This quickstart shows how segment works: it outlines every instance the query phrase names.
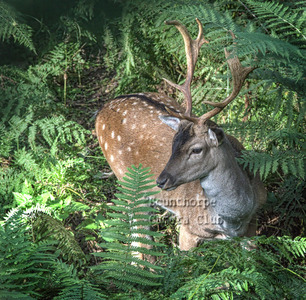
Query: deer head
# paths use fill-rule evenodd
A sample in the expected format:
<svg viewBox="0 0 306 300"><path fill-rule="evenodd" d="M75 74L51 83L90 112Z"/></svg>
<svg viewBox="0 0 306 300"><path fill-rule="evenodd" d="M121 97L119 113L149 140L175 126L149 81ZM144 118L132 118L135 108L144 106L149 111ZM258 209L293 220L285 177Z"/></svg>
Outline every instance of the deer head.
<svg viewBox="0 0 306 300"><path fill-rule="evenodd" d="M228 152L228 146L226 146L229 142L223 130L209 119L220 112L232 101L236 98L240 91L247 76L255 67L243 67L238 57L234 55L235 48L232 53L224 49L225 54L232 76L232 82L233 88L231 94L221 102L217 103L208 101L203 102L214 107L212 110L204 114L200 117L195 117L191 116L192 104L190 86L199 50L204 43L208 43L202 35L202 26L199 20L197 19L199 26L199 34L196 40L192 40L186 28L180 23L176 21L166 22L176 26L183 36L185 43L185 48L187 59L187 78L185 82L182 86L177 85L167 80L168 83L182 91L185 96L186 107L187 107L185 114L177 113L168 109L169 115L165 116L159 116L161 120L177 132L173 139L172 148L172 154L165 168L158 178L157 183L160 188L167 190L175 189L180 184L207 177L214 168L222 165L222 160L234 159L234 153ZM230 31L232 38L235 39L234 34Z"/></svg>

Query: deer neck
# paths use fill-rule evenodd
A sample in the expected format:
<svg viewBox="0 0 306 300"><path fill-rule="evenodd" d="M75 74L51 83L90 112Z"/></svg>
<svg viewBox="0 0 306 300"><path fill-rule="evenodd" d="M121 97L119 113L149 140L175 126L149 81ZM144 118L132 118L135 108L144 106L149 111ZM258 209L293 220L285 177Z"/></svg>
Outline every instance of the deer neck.
<svg viewBox="0 0 306 300"><path fill-rule="evenodd" d="M225 139L222 145L219 146L212 159L215 160L215 165L216 167L209 172L208 176L200 179L202 187L206 195L214 206L212 208L213 212L225 220L227 220L227 227L233 229L230 235L234 236L239 235L241 230L243 231L243 226L244 220L248 221L256 209L254 193L249 179L246 173L238 164L235 158L234 151L229 141Z"/></svg>

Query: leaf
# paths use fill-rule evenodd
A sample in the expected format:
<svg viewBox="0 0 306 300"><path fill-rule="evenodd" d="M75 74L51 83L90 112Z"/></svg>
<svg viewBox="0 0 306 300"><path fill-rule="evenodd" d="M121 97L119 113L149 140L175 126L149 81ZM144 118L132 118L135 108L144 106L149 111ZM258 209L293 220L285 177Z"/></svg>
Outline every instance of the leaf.
<svg viewBox="0 0 306 300"><path fill-rule="evenodd" d="M139 168L132 166L129 170L128 177L124 177L119 183L123 187L119 187L120 193L116 193L117 200L113 199L114 206L109 206L109 210L114 211L106 213L111 218L103 222L108 226L101 230L101 237L109 243L99 243L101 247L107 248L108 252L96 253L92 254L105 259L101 265L93 268L98 271L103 271L104 277L112 279L117 286L129 290L132 285L140 284L147 286L158 286L159 284L154 280L162 276L144 270L143 266L156 270L160 270L160 267L153 265L145 260L140 260L131 254L139 253L151 256L162 256L163 254L152 247L163 247L165 244L154 241L153 238L161 238L162 234L147 229L154 225L149 214L156 211L150 206L151 200L143 197L157 193L150 190L156 186L147 184L153 182L148 180L150 176L148 167L143 169L140 164ZM135 243L140 243L143 245L135 247ZM120 272L113 271L120 268Z"/></svg>

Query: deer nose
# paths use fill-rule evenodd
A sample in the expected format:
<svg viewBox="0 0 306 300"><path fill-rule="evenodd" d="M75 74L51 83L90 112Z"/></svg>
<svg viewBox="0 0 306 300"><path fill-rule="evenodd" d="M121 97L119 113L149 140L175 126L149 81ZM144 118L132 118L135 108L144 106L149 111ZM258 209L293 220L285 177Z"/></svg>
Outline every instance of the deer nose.
<svg viewBox="0 0 306 300"><path fill-rule="evenodd" d="M156 181L158 187L162 189L165 187L166 183L168 180L167 178L158 178Z"/></svg>

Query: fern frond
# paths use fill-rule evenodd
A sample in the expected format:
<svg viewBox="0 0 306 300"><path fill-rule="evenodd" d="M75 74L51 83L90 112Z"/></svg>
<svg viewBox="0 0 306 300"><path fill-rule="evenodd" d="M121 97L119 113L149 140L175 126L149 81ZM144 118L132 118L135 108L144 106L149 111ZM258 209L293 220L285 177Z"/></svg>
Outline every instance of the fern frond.
<svg viewBox="0 0 306 300"><path fill-rule="evenodd" d="M58 152L58 144L65 144L69 141L71 143L75 141L80 145L84 143L86 130L81 126L75 122L71 121L67 121L62 115L54 117L39 119L35 121L29 129L29 144L35 147L35 143L38 136L33 135L39 128L42 136L51 148L51 153L54 155Z"/></svg>
<svg viewBox="0 0 306 300"><path fill-rule="evenodd" d="M286 236L282 237L266 237L262 236L264 237L258 237L256 241L260 244L266 244L270 243L270 246L276 250L282 257L284 257L289 261L293 261L295 257L296 258L300 257L304 258L306 255L306 238L301 237L297 237L294 239L291 238Z"/></svg>
<svg viewBox="0 0 306 300"><path fill-rule="evenodd" d="M32 28L29 26L20 22L17 12L13 8L13 7L3 1L0 1L0 37L3 41L7 41L11 38L13 38L15 42L19 43L19 44L23 45L32 51L36 53L32 38Z"/></svg>
<svg viewBox="0 0 306 300"><path fill-rule="evenodd" d="M33 229L39 240L49 239L58 241L58 248L61 249L61 255L70 262L72 262L77 265L82 265L86 262L86 258L84 253L72 234L72 233L67 230L60 221L57 220L46 214L39 214L36 218L33 225Z"/></svg>
<svg viewBox="0 0 306 300"><path fill-rule="evenodd" d="M151 200L146 198L157 193L150 190L156 185L152 185L153 181L149 179L151 176L148 168L144 168L140 165L139 167L131 166L120 184L120 193L116 194L118 199L112 201L116 206L109 207L115 212L109 212L110 219L105 221L107 227L101 231L101 237L110 242L100 244L101 247L107 249L107 252L94 253L95 256L102 257L105 261L101 265L94 267L95 272L103 273L107 278L112 278L118 287L128 290L134 285L153 286L157 286L160 284L155 281L162 276L145 269L148 268L155 271L162 269L146 260L139 259L135 255L161 256L163 254L153 248L165 246L153 240L152 237L160 238L162 234L157 232L152 232L148 228L154 224L150 219L149 213L155 213L154 209L149 207ZM136 242L142 244L142 246L136 246Z"/></svg>
<svg viewBox="0 0 306 300"><path fill-rule="evenodd" d="M246 0L246 2L249 6L254 12L256 16L263 22L264 22L266 27L276 33L282 38L292 37L293 35L300 36L306 41L306 36L303 32L303 26L305 26L305 16L301 12L301 7L297 9L293 9L288 6L284 3L262 1Z"/></svg>
<svg viewBox="0 0 306 300"><path fill-rule="evenodd" d="M57 256L53 254L54 248L52 243L43 243L37 244L33 243L30 228L26 221L26 214L28 214L16 209L10 211L5 219L4 225L0 227L0 295L5 295L8 297L18 295L20 294L20 299L31 299L32 296L36 297L40 295L37 291L40 288L49 272L48 269L53 267L53 262Z"/></svg>
<svg viewBox="0 0 306 300"><path fill-rule="evenodd" d="M289 43L273 37L267 36L266 34L260 33L241 32L237 32L238 42L237 40L238 50L238 56L245 56L250 54L254 54L258 55L259 53L264 56L267 56L267 59L271 59L271 53L273 53L279 57L285 58L289 63L297 57L302 61L303 54L300 49L296 46ZM265 64L269 62L264 61Z"/></svg>
<svg viewBox="0 0 306 300"><path fill-rule="evenodd" d="M275 173L279 169L286 175L291 174L299 178L304 179L305 177L305 154L301 152L292 150L283 151L278 149L274 148L271 153L262 153L251 151L243 151L243 156L237 159L239 163L243 164L244 168L248 168L255 174L259 172L259 174L262 179L266 179L270 173Z"/></svg>
<svg viewBox="0 0 306 300"><path fill-rule="evenodd" d="M258 246L256 250L246 250L245 247L251 241L246 239L236 239L229 241L212 241L204 243L192 253L188 253L175 257L171 257L169 264L165 270L165 283L164 287L169 294L172 290L171 297L173 299L248 299L251 294L253 299L278 299L284 297L291 299L298 298L305 294L305 280L303 276L305 269L298 259L305 257L305 240L299 238L294 240L287 237L269 237L262 236L254 238L251 242ZM293 287L300 285L304 287L297 291ZM189 279L185 279L187 275Z"/></svg>
<svg viewBox="0 0 306 300"><path fill-rule="evenodd" d="M91 283L87 280L75 280L75 281L65 285L67 286L63 289L62 289L58 296L53 298L55 300L68 300L75 299L90 300L94 299L101 300L109 299L106 295L102 293L100 289L93 284Z"/></svg>

